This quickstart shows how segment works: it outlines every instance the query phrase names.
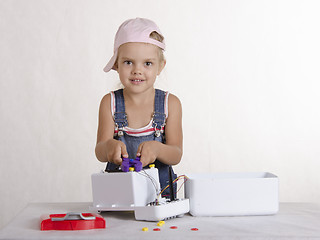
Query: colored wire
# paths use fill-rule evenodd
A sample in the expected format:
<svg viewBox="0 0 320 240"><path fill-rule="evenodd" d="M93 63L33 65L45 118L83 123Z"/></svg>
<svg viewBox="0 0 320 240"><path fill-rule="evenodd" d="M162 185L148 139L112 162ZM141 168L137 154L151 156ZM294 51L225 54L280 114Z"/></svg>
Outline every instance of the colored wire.
<svg viewBox="0 0 320 240"><path fill-rule="evenodd" d="M177 193L180 191L182 187L188 179L186 176L183 182L179 188L176 192Z"/></svg>
<svg viewBox="0 0 320 240"><path fill-rule="evenodd" d="M139 174L145 177L149 178L154 187L156 191L156 194L159 194L157 193L161 191L159 190L161 189L157 188L156 180L150 175L144 170L146 169L142 169L142 170L144 173L144 174L140 172L136 172Z"/></svg>
<svg viewBox="0 0 320 240"><path fill-rule="evenodd" d="M188 179L189 178L185 175L181 175L177 177L172 183L174 183L181 179L182 178L186 179L185 180L180 187L178 191L176 191L177 194L180 190L182 186L183 184L184 186L184 184ZM161 194L171 185L167 185L164 189L161 189L163 190L159 193L158 198L162 195Z"/></svg>

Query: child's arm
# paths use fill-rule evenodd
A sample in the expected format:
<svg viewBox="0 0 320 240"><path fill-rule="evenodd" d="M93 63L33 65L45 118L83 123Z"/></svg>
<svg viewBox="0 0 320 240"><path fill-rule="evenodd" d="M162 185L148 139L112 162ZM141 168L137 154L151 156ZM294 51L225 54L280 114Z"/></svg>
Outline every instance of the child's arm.
<svg viewBox="0 0 320 240"><path fill-rule="evenodd" d="M136 154L141 157L141 161L144 167L145 166L155 161L156 159L166 164L171 165L175 165L179 163L181 159L183 150L182 149L183 142L182 125L182 109L180 101L176 96L170 94L168 100L168 116L165 128L166 143L164 144L157 141L149 141L141 143Z"/></svg>
<svg viewBox="0 0 320 240"><path fill-rule="evenodd" d="M99 121L97 137L97 142L95 150L96 156L100 162L111 162L120 166L122 162L121 156L128 157L128 155L125 144L123 142L113 139L114 131L114 122L111 111L111 95L107 93L102 99L100 104L99 115Z"/></svg>

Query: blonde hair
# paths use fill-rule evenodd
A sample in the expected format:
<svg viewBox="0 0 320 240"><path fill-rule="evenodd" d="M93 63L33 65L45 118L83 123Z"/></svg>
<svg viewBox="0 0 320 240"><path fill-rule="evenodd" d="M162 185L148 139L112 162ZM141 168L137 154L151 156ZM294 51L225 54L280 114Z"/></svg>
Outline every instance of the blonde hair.
<svg viewBox="0 0 320 240"><path fill-rule="evenodd" d="M160 42L163 42L164 41L164 37L162 35L155 31L154 31L150 33L149 37ZM159 49L159 58L160 62L163 62L165 59L163 52L163 50L162 49L158 47Z"/></svg>
<svg viewBox="0 0 320 240"><path fill-rule="evenodd" d="M150 33L149 37L157 41L162 42L164 41L164 37L162 35L155 31L154 31ZM161 64L164 60L165 62L165 58L163 52L163 51L159 46L158 49L159 61ZM114 64L114 66L116 66L117 68L118 60L118 55Z"/></svg>

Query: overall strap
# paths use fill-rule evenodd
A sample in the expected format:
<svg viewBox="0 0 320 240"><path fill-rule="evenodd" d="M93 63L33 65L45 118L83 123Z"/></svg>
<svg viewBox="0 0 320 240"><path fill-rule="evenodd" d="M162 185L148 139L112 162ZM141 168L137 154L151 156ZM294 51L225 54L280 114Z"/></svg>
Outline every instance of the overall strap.
<svg viewBox="0 0 320 240"><path fill-rule="evenodd" d="M154 111L153 122L153 126L155 129L156 130L160 130L162 126L166 125L165 124L166 117L165 112L165 98L166 94L164 91L157 89L155 89L155 94Z"/></svg>
<svg viewBox="0 0 320 240"><path fill-rule="evenodd" d="M114 92L115 96L115 106L114 119L116 126L116 127L121 128L128 126L127 117L125 111L125 105L123 93L123 89L120 89Z"/></svg>

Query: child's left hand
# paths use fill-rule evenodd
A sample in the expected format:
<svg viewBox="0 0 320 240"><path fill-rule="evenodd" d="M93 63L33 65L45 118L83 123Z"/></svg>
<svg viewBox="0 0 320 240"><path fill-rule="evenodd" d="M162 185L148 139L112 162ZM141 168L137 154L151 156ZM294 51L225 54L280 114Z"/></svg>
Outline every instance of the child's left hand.
<svg viewBox="0 0 320 240"><path fill-rule="evenodd" d="M160 142L154 141L147 141L140 144L137 151L137 156L139 157L143 167L154 162L157 159L159 146Z"/></svg>

